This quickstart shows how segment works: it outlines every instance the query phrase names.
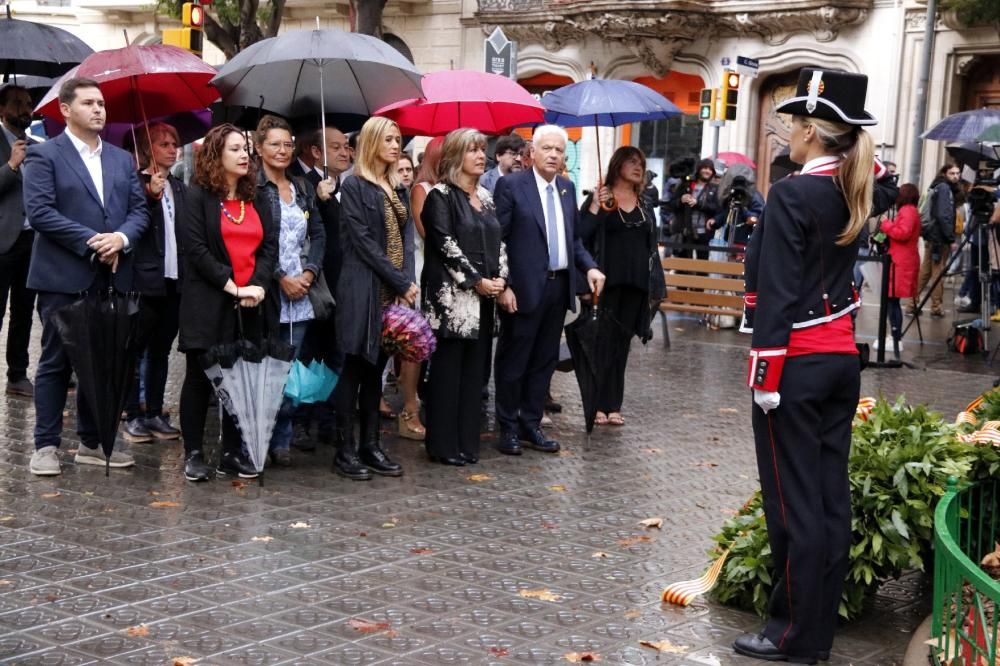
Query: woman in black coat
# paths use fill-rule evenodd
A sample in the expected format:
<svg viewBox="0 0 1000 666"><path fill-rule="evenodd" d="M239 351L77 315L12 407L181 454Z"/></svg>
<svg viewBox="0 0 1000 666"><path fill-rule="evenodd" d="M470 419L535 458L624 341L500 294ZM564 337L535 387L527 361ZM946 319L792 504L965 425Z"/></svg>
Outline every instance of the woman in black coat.
<svg viewBox="0 0 1000 666"><path fill-rule="evenodd" d="M336 333L345 356L344 367L335 392L337 426L335 437L337 451L334 461L334 471L354 480L369 480L372 472L387 476L402 476L402 467L389 459L380 444L379 404L382 392L381 378L387 359L380 346L383 308L397 300L413 306L418 290L412 279L412 244L413 222L395 190L401 136L397 124L382 117L371 117L359 133L354 174L343 182L341 193L341 234L343 264L336 288ZM360 417L360 443L354 438L353 417L356 406Z"/></svg>
<svg viewBox="0 0 1000 666"><path fill-rule="evenodd" d="M213 474L203 458L202 448L207 411L213 389L202 367L201 358L211 347L237 339L237 303L241 307L245 336L252 341L277 333L276 317L265 314L258 307L265 298L265 287L271 283L277 255L278 229L271 216L270 202L265 195L257 193L244 133L231 125L226 124L212 129L206 136L197 158L194 185L190 188L183 231L185 266L181 303L180 349L187 357L186 373L181 395L181 425L185 448L185 477L192 481L208 480ZM217 472L250 479L258 475L247 460L235 422L228 413L223 413L223 451Z"/></svg>
<svg viewBox="0 0 1000 666"><path fill-rule="evenodd" d="M505 289L508 274L506 252L490 192L477 184L485 169L486 137L474 129L460 129L449 133L444 142L439 170L439 181L428 194L421 215L421 221L426 232L425 261L421 279L424 310L439 342L430 362L426 400L427 428L425 443L430 461L450 465L478 463L481 392L485 359L489 354L495 314L494 298Z"/></svg>
<svg viewBox="0 0 1000 666"><path fill-rule="evenodd" d="M139 178L144 182L151 223L134 248L134 288L142 294L141 313L143 330L150 333L138 355L137 371L126 409L127 416L123 436L131 442L148 442L154 439L172 440L180 437L180 431L170 423L163 413L164 395L171 349L178 332L179 320L180 286L183 258L179 226L185 215L187 188L184 183L170 174L169 169L177 161L179 140L176 128L164 123L155 123L139 134L138 154L144 166ZM139 369L144 355L146 359L143 381L145 392L145 405L141 405Z"/></svg>
<svg viewBox="0 0 1000 666"><path fill-rule="evenodd" d="M599 190L596 200L592 195L582 204L580 222L580 237L607 278L600 299L600 306L608 310L622 326L645 343L651 337L650 322L664 293L664 281L657 248L654 215L651 207L641 196L645 181L646 156L637 148L625 145L616 151L610 161L605 185ZM628 351L627 345L620 363L611 374L600 378L595 424L620 426L625 424L621 411ZM600 207L599 202L613 200L615 206L609 211Z"/></svg>

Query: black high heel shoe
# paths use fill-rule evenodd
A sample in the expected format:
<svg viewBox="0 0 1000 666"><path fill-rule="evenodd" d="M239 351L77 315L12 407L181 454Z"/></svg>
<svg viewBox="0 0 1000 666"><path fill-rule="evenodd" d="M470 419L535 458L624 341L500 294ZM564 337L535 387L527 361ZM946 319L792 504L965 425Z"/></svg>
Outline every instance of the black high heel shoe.
<svg viewBox="0 0 1000 666"><path fill-rule="evenodd" d="M461 457L448 457L436 456L428 454L428 458L430 462L439 463L444 465L459 466L463 466L466 464L466 460Z"/></svg>

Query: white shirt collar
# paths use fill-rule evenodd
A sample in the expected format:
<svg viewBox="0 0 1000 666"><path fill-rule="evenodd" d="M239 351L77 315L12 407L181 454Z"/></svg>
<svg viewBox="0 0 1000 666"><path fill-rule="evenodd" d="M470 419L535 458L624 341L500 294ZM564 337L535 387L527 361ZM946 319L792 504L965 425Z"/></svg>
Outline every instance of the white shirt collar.
<svg viewBox="0 0 1000 666"><path fill-rule="evenodd" d="M95 150L91 151L90 147L81 139L75 136L71 130L67 126L65 133L71 141L75 148L80 154L83 157L94 155L99 155L102 153L103 143L99 135L97 138L97 147Z"/></svg>
<svg viewBox="0 0 1000 666"><path fill-rule="evenodd" d="M544 179L538 171L538 170L532 167L532 171L535 177L537 185L540 191L544 191L546 187L550 184L555 188L557 184L556 183L557 176L553 178L551 182Z"/></svg>
<svg viewBox="0 0 1000 666"><path fill-rule="evenodd" d="M805 164L800 171L800 175L816 174L817 175L832 175L837 169L842 159L837 156L826 155L812 159Z"/></svg>

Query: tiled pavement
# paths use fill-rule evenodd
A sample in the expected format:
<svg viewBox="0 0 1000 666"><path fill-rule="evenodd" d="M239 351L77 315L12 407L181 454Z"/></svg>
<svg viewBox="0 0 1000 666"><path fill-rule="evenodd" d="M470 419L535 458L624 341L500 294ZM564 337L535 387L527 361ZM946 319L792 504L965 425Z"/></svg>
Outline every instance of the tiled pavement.
<svg viewBox="0 0 1000 666"><path fill-rule="evenodd" d="M63 443L63 476L41 480L27 473L33 415L29 401L0 397L0 660L20 664L169 664L181 656L206 664L563 664L565 653L592 651L608 664L743 664L727 647L739 632L758 627L757 618L700 599L687 609L661 606L658 595L665 583L700 575L714 530L755 488L747 393L742 387L746 341L730 332L704 333L691 318L671 321L673 348L665 352L658 337L645 349L635 346L629 370L624 429L599 429L589 441L583 435L573 375L556 375L555 389L567 407L552 429L565 448L558 457L531 452L513 459L492 452L487 433L482 463L462 469L429 465L418 444L386 436L391 450L407 469L404 478L355 483L330 474L331 449L295 454L295 468L269 471L264 486L223 481L192 485L180 475L181 445L135 445L138 466L129 472L73 465L74 435ZM898 664L912 631L929 611L927 578L916 572L884 585L864 618L840 629L832 664ZM952 414L990 384L987 371L943 354L939 340L923 358L933 369L865 371L864 393L905 394ZM659 653L639 645L639 640L669 640L679 651ZM638 521L662 516L663 530L643 530ZM178 376L169 385L175 401Z"/></svg>

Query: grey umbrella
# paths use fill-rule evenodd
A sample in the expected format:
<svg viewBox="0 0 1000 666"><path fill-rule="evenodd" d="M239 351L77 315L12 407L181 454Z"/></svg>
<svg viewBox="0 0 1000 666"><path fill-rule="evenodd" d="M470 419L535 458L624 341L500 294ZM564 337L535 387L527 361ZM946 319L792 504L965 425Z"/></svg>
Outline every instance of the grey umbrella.
<svg viewBox="0 0 1000 666"><path fill-rule="evenodd" d="M77 37L67 31L45 24L13 19L9 3L5 19L0 19L0 68L4 83L11 79L11 75L35 75L45 77L58 77L84 60L93 50Z"/></svg>
<svg viewBox="0 0 1000 666"><path fill-rule="evenodd" d="M414 65L389 44L370 36L328 28L324 29L290 31L252 45L225 64L211 82L221 94L223 105L266 109L290 118L319 114L324 120L327 113L353 114L367 116L383 106L406 99L422 97L421 74Z"/></svg>

